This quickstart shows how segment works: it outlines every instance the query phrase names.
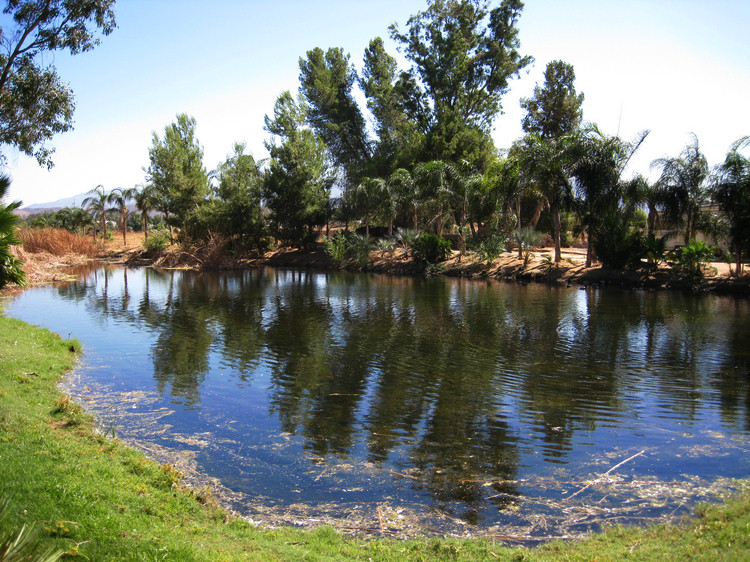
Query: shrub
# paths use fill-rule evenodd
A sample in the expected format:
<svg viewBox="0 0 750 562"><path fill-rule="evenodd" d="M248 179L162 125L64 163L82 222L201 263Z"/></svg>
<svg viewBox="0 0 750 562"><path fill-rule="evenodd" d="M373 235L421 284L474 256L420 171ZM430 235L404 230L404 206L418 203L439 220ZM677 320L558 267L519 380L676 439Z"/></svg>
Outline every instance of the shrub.
<svg viewBox="0 0 750 562"><path fill-rule="evenodd" d="M161 230L150 231L148 238L144 238L143 245L147 253L152 254L157 254L163 252L170 244L170 240L169 231Z"/></svg>
<svg viewBox="0 0 750 562"><path fill-rule="evenodd" d="M418 230L405 228L401 228L397 230L396 237L397 242L401 245L405 253L410 253L416 240L420 236L420 232Z"/></svg>
<svg viewBox="0 0 750 562"><path fill-rule="evenodd" d="M672 269L673 276L679 281L692 288L696 288L704 279L704 272L705 266L710 260L713 254L713 250L702 241L692 240L686 245L675 249L667 258L669 264Z"/></svg>
<svg viewBox="0 0 750 562"><path fill-rule="evenodd" d="M503 235L495 233L488 236L475 237L472 241L472 245L474 250L480 259L482 261L489 265L506 249L506 239Z"/></svg>
<svg viewBox="0 0 750 562"><path fill-rule="evenodd" d="M323 244L325 253L330 257L336 267L340 269L351 266L358 269L365 270L369 268L371 264L370 254L371 248L371 241L370 237L349 232L338 232L335 236L330 239L324 240Z"/></svg>
<svg viewBox="0 0 750 562"><path fill-rule="evenodd" d="M527 226L513 231L513 238L517 245L521 248L524 262L524 268L527 267L529 259L531 255L531 250L535 247L540 245L544 238L544 233L534 230L532 226Z"/></svg>
<svg viewBox="0 0 750 562"><path fill-rule="evenodd" d="M425 233L421 233L412 244L412 254L417 261L424 263L433 264L445 261L452 255L450 242L442 237L433 234Z"/></svg>

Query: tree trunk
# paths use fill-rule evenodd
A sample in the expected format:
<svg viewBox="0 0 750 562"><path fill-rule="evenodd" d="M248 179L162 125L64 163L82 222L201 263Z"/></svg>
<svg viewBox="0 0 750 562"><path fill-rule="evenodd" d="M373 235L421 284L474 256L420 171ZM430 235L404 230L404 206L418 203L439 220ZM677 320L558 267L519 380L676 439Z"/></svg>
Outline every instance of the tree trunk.
<svg viewBox="0 0 750 562"><path fill-rule="evenodd" d="M555 263L559 263L561 260L561 219L559 206L555 205L553 210L554 224L554 229L555 257L554 259Z"/></svg>
<svg viewBox="0 0 750 562"><path fill-rule="evenodd" d="M517 194L516 199L516 223L518 230L521 230L521 196ZM523 259L523 249L519 243L518 248L518 260ZM538 212L533 215L539 220L539 215L542 211L540 206L537 210ZM536 226L536 222L534 222L534 226Z"/></svg>

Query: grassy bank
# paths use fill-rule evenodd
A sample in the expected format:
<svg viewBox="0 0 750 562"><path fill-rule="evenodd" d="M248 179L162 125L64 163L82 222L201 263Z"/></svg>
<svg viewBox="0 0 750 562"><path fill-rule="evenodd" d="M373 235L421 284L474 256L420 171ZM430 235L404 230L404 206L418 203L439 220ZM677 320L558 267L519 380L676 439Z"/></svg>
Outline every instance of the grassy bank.
<svg viewBox="0 0 750 562"><path fill-rule="evenodd" d="M648 529L614 529L585 541L565 544L553 543L535 549L507 548L488 540L447 540L399 541L384 539L364 541L344 536L327 527L311 531L292 529L258 529L220 509L205 490L191 491L180 488L178 473L171 467L150 462L139 452L95 432L90 418L60 393L55 384L74 364L80 347L76 341L65 341L46 331L0 315L0 496L11 500L0 527L2 536L19 530L24 523L34 528L39 546L64 551L67 559L110 560L220 561L225 560L359 560L363 561L486 560L676 560L746 560L750 558L750 491L723 506L706 507L682 527L665 526Z"/></svg>

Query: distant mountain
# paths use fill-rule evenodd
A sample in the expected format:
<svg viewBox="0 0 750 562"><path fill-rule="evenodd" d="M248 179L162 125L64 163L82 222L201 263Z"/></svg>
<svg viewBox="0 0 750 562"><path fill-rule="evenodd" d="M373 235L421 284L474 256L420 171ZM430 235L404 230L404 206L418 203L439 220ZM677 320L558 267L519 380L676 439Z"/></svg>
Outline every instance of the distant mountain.
<svg viewBox="0 0 750 562"><path fill-rule="evenodd" d="M35 204L26 206L19 210L28 212L30 214L38 213L47 210L55 210L67 207L80 207L83 200L87 198L90 194L88 192L61 199L52 202Z"/></svg>

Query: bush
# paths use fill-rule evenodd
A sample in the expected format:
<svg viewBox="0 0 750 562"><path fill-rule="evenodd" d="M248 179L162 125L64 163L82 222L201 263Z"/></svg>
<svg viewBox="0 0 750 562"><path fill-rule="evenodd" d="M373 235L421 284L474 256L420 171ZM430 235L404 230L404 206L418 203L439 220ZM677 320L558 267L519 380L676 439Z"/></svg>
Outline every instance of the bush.
<svg viewBox="0 0 750 562"><path fill-rule="evenodd" d="M433 264L445 261L452 255L451 246L449 241L437 235L426 233L421 233L412 244L412 254L417 261L424 263Z"/></svg>
<svg viewBox="0 0 750 562"><path fill-rule="evenodd" d="M169 232L162 230L155 230L150 232L148 238L143 239L143 246L148 254L158 254L164 251L170 244L170 237Z"/></svg>
<svg viewBox="0 0 750 562"><path fill-rule="evenodd" d="M489 265L506 249L506 238L500 234L493 234L489 235L473 237L469 244L476 253L480 260Z"/></svg>
<svg viewBox="0 0 750 562"><path fill-rule="evenodd" d="M348 267L353 267L357 269L365 270L369 268L371 264L370 252L372 247L370 237L349 232L339 232L330 239L324 240L323 244L325 253L330 257L336 267L341 269Z"/></svg>
<svg viewBox="0 0 750 562"><path fill-rule="evenodd" d="M705 266L710 260L713 254L713 250L702 241L692 240L686 245L675 249L667 258L673 273L674 278L692 288L697 287L704 279L704 270Z"/></svg>
<svg viewBox="0 0 750 562"><path fill-rule="evenodd" d="M537 231L532 226L527 226L513 231L513 238L517 245L521 248L524 262L524 268L527 267L529 259L531 255L531 250L535 247L540 245L544 239L544 233Z"/></svg>

